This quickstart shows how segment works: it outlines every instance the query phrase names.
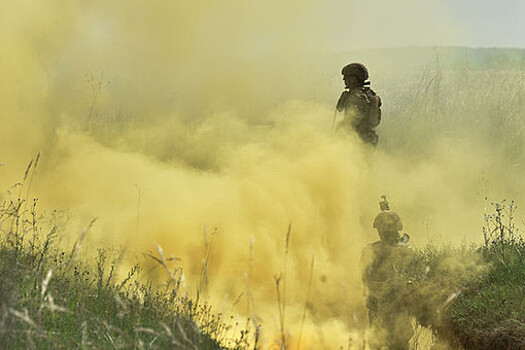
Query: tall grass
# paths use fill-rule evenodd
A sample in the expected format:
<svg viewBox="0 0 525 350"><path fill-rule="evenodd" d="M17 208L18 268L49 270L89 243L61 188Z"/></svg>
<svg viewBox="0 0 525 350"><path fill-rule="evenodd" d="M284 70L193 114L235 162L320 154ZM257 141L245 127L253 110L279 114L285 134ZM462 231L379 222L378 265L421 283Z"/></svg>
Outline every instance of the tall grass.
<svg viewBox="0 0 525 350"><path fill-rule="evenodd" d="M286 328L285 318L286 312L286 284L287 268L289 248L290 239L291 231L291 223L290 223L286 234L285 245L285 252L283 262L283 268L282 272L278 275L274 276L275 283L276 287L276 293L278 309L280 332L280 349L283 350L287 349Z"/></svg>
<svg viewBox="0 0 525 350"><path fill-rule="evenodd" d="M516 207L513 202L507 203L503 201L499 203L493 203L494 213L485 215L484 238L484 245L477 251L482 255L483 259L490 267L484 277L470 282L446 315L446 320L453 328L463 345L468 348L485 349L520 349L525 348L525 242L514 222L514 218Z"/></svg>
<svg viewBox="0 0 525 350"><path fill-rule="evenodd" d="M519 349L525 346L525 242L514 223L516 207L514 202L503 201L499 203L492 203L493 213L486 213L483 231L484 245L468 244L459 247L430 245L418 250L407 276L409 284L405 298L407 307L417 322L417 327L425 327L431 329L438 344L446 344L444 348L489 349Z"/></svg>
<svg viewBox="0 0 525 350"><path fill-rule="evenodd" d="M105 249L99 249L94 261L81 261L78 256L83 242L91 227L96 224L96 219L92 220L80 234L70 250L66 250L57 242L63 233L57 225L48 225L38 212L37 200L28 209L25 199L16 196L0 203L0 349L68 349L72 348L99 349L164 349L169 348L192 349L243 349L248 347L253 338L248 328L242 328L214 313L209 305L197 302L186 296L181 287L182 272L174 260L165 257L161 247L157 247L157 253L147 255L167 272L167 281L160 287L141 277L141 265L134 265L122 279L117 279L116 271L122 257L109 255ZM38 162L32 162L20 186L24 187L29 171ZM232 336L231 327L238 327L238 336Z"/></svg>

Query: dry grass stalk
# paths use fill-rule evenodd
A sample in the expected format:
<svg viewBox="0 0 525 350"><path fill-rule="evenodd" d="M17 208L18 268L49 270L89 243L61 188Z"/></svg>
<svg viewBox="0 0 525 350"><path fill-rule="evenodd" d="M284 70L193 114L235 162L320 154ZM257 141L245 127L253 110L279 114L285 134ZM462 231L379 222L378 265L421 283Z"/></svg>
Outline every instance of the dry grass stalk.
<svg viewBox="0 0 525 350"><path fill-rule="evenodd" d="M34 321L30 318L28 314L28 310L24 308L24 312L20 312L11 308L9 308L9 312L16 317L17 317L28 324L35 328L37 327Z"/></svg>
<svg viewBox="0 0 525 350"><path fill-rule="evenodd" d="M283 264L283 272L277 276L278 275L274 276L276 286L277 300L279 312L280 330L280 336L281 340L280 349L286 349L285 320L286 293L286 283L287 261L289 249L289 244L292 224L290 223L287 231L285 243L285 254ZM282 280L282 292L280 287Z"/></svg>
<svg viewBox="0 0 525 350"><path fill-rule="evenodd" d="M57 311L60 312L64 312L68 313L71 312L67 309L63 307L59 306L54 303L54 299L51 294L49 294L46 296L47 302L48 300L48 305L45 305L53 312Z"/></svg>
<svg viewBox="0 0 525 350"><path fill-rule="evenodd" d="M52 276L52 270L49 270L45 278L42 283L41 290L41 297L44 298L46 294L48 286Z"/></svg>
<svg viewBox="0 0 525 350"><path fill-rule="evenodd" d="M189 339L186 333L181 325L177 321L177 326L184 341L185 341L189 344L195 349L198 350L197 346Z"/></svg>
<svg viewBox="0 0 525 350"><path fill-rule="evenodd" d="M149 252L145 252L144 255L152 259L161 265L169 276L169 282L175 282L177 278L175 271L177 269L170 269L168 263L172 261L176 261L180 260L180 258L172 256L168 258L167 259L165 255L163 249L160 245L156 243L155 246L159 257L157 257L151 253ZM137 272L139 268L137 265Z"/></svg>
<svg viewBox="0 0 525 350"><path fill-rule="evenodd" d="M218 231L219 230L215 227L213 232L209 235L208 235L206 227L203 232L204 236L205 250L205 255L202 261L202 267L200 279L197 291L197 302L199 301L200 295L204 295L204 299L206 296L208 287L209 277L209 262L212 248L215 237ZM210 241L207 236L211 236Z"/></svg>
<svg viewBox="0 0 525 350"><path fill-rule="evenodd" d="M181 348L183 347L183 345L175 339L175 338L171 330L164 322L160 322L160 324L163 328L168 336L170 337L171 341L172 344Z"/></svg>
<svg viewBox="0 0 525 350"><path fill-rule="evenodd" d="M82 243L85 238L86 234L96 221L97 221L98 217L94 217L91 221L82 231L80 235L75 242L71 251L70 255L68 259L68 265L71 260L72 260L76 253L81 247Z"/></svg>
<svg viewBox="0 0 525 350"><path fill-rule="evenodd" d="M297 343L297 349L299 350L300 348L303 331L307 313L308 307L310 300L311 288L313 279L313 275L315 258L313 254L312 253L310 268L308 286L307 293L307 297L306 299L302 317L301 319L301 323L300 330Z"/></svg>
<svg viewBox="0 0 525 350"><path fill-rule="evenodd" d="M25 202L29 201L28 200L32 185L36 170L40 157L40 153L39 151L34 161L33 168L32 166L31 176L29 179L29 183L27 187L26 197L25 198ZM26 173L24 176L24 183L26 179L29 171L30 166L31 168L31 162L26 171Z"/></svg>

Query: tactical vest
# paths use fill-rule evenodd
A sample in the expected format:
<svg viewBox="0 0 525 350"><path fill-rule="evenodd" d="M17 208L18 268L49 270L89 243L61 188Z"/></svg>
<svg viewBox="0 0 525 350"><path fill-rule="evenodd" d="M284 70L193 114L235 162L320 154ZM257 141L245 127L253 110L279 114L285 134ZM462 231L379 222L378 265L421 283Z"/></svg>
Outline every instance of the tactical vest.
<svg viewBox="0 0 525 350"><path fill-rule="evenodd" d="M381 108L382 103L380 98L373 90L368 87L359 87L343 92L337 104L337 111L345 111L345 115L338 128L352 129L356 131L361 137L365 141L376 145L378 137L374 130L379 124L381 120Z"/></svg>

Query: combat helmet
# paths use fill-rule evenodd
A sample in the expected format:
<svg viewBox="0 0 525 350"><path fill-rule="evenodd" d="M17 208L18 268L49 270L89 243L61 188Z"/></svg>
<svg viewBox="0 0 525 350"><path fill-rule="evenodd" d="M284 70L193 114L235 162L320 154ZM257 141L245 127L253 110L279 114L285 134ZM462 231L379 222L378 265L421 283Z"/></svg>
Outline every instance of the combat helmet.
<svg viewBox="0 0 525 350"><path fill-rule="evenodd" d="M398 243L401 239L399 231L403 229L403 225L401 220L398 214L391 210L388 202L384 194L380 203L381 212L376 216L372 227L376 228L382 241L390 244L394 244Z"/></svg>
<svg viewBox="0 0 525 350"><path fill-rule="evenodd" d="M351 63L342 68L342 75L345 76L355 75L356 76L363 82L367 80L369 77L368 70L365 65L364 65L360 63Z"/></svg>

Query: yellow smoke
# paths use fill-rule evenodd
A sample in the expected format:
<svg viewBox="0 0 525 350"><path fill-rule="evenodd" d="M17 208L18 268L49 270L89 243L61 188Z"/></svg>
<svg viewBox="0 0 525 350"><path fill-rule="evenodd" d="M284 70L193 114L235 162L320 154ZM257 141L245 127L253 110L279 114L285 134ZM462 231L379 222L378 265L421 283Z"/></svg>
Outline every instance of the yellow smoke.
<svg viewBox="0 0 525 350"><path fill-rule="evenodd" d="M478 239L483 194L478 191L485 181L479 171L485 168L484 148L473 154L471 140L454 140L454 150L437 140L429 159L416 161L407 153L393 153L388 148L368 149L353 139L337 139L329 132L334 103L342 88L338 69L353 57L341 59L334 68L323 61L331 50L343 51L369 45L403 44L398 37L410 37L409 45L422 43L425 31L411 31L412 25L429 29L439 7L406 0L393 7L386 2L352 7L342 1L316 2L249 2L236 0L221 4L210 1L191 3L160 1L71 2L47 2L27 1L1 4L1 38L5 47L0 66L3 81L0 140L0 183L5 189L19 179L29 159L42 150L42 162L31 194L39 198L44 209L66 208L72 212L71 240L92 217L100 217L90 235L93 246L125 246L137 253L161 245L166 253L180 258L189 290L194 291L201 278L206 241L210 244L207 296L216 309L252 318L263 325L266 346L278 337L279 323L275 279L280 275L286 286L285 328L293 345L301 334L303 348L335 348L346 345L365 321L358 261L362 248L377 237L371 227L380 194L388 194L416 244L434 240ZM387 18L396 31L380 41L377 32L362 29ZM418 14L417 21L405 27L393 20L409 8ZM292 225L286 254L286 232ZM446 39L432 31L435 42ZM382 77L370 67L376 82ZM309 286L312 258L315 266ZM308 301L305 325L301 321Z"/></svg>

